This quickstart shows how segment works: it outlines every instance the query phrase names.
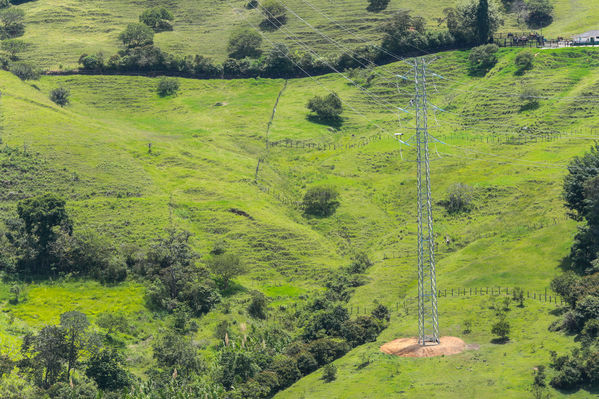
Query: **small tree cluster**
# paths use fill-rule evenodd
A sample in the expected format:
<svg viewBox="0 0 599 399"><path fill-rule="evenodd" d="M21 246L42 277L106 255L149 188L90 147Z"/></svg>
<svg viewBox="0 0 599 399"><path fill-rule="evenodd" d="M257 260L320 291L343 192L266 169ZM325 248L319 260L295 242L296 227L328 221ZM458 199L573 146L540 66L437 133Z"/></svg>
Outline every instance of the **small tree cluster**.
<svg viewBox="0 0 599 399"><path fill-rule="evenodd" d="M67 88L61 87L60 87L53 89L50 93L50 100L57 104L58 105L63 107L67 105L69 102L70 92Z"/></svg>
<svg viewBox="0 0 599 399"><path fill-rule="evenodd" d="M173 30L172 21L174 20L174 16L170 11L163 7L153 7L142 12L142 13L139 17L139 21L144 24L151 28L154 32L171 31Z"/></svg>
<svg viewBox="0 0 599 399"><path fill-rule="evenodd" d="M18 37L23 35L25 31L25 26L23 22L25 14L21 8L11 7L6 7L4 8L0 8L0 40Z"/></svg>
<svg viewBox="0 0 599 399"><path fill-rule="evenodd" d="M473 188L467 184L461 183L454 183L447 190L447 200L440 202L446 209L449 214L456 214L465 212L469 212L472 208L473 200Z"/></svg>
<svg viewBox="0 0 599 399"><path fill-rule="evenodd" d="M304 196L302 203L305 214L320 217L326 217L332 215L340 204L337 199L339 195L337 191L333 187L327 186L316 186L307 190Z"/></svg>
<svg viewBox="0 0 599 399"><path fill-rule="evenodd" d="M541 28L545 27L549 25L553 22L553 6L549 0L527 0L525 4L525 20L528 27L535 29Z"/></svg>
<svg viewBox="0 0 599 399"><path fill-rule="evenodd" d="M324 97L316 96L309 100L307 107L310 111L315 113L321 121L338 121L343 110L343 105L341 100L336 93L332 93Z"/></svg>
<svg viewBox="0 0 599 399"><path fill-rule="evenodd" d="M148 26L144 24L140 23L133 23L127 25L126 29L119 35L119 39L123 44L127 48L133 48L147 46L153 44L154 31Z"/></svg>
<svg viewBox="0 0 599 399"><path fill-rule="evenodd" d="M378 12L386 9L390 1L391 0L368 0L368 5L366 9L371 12Z"/></svg>
<svg viewBox="0 0 599 399"><path fill-rule="evenodd" d="M230 36L227 49L229 57L235 59L242 59L246 57L255 58L259 57L262 53L260 48L262 43L262 36L254 30L248 28L244 28L234 31Z"/></svg>
<svg viewBox="0 0 599 399"><path fill-rule="evenodd" d="M169 96L176 94L179 88L179 83L176 78L162 77L159 81L157 88L157 92L160 97Z"/></svg>
<svg viewBox="0 0 599 399"><path fill-rule="evenodd" d="M261 22L260 27L265 30L276 30L287 22L286 8L283 4L276 0L266 0L260 3L260 8L264 16L264 20Z"/></svg>
<svg viewBox="0 0 599 399"><path fill-rule="evenodd" d="M494 44L486 44L474 48L470 51L469 60L469 67L470 73L474 76L484 76L494 67L498 60L496 54L499 48Z"/></svg>

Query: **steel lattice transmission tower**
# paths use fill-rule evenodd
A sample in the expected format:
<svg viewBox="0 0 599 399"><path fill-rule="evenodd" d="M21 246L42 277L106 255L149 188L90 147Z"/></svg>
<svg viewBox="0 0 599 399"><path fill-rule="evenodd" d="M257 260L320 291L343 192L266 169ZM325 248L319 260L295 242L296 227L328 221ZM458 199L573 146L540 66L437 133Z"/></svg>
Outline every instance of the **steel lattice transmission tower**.
<svg viewBox="0 0 599 399"><path fill-rule="evenodd" d="M419 334L418 341L420 345L434 345L439 343L439 335L437 301L434 231L433 226L432 205L429 154L429 137L427 122L427 118L426 61L421 58L415 58L414 65L414 76L416 92L416 96L414 101L417 127L415 136L417 149L417 179L418 189L417 193L418 211L418 326Z"/></svg>

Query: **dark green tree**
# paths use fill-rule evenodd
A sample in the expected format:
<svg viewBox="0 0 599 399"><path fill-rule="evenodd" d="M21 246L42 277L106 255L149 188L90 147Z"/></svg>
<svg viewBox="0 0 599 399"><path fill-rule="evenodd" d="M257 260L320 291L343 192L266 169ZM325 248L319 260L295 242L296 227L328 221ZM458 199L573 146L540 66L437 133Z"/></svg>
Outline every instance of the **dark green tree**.
<svg viewBox="0 0 599 399"><path fill-rule="evenodd" d="M368 0L369 5L367 7L367 11L372 12L378 12L386 9L390 1L391 0Z"/></svg>
<svg viewBox="0 0 599 399"><path fill-rule="evenodd" d="M252 317L260 319L266 319L267 315L268 305L268 301L265 295L258 291L252 291L251 295L251 299L250 303L248 307L248 312Z"/></svg>
<svg viewBox="0 0 599 399"><path fill-rule="evenodd" d="M153 44L153 40L154 32L151 28L144 24L140 23L133 23L127 25L126 29L119 35L119 40L121 40L123 44L126 48L132 48L144 46L151 45Z"/></svg>
<svg viewBox="0 0 599 399"><path fill-rule="evenodd" d="M159 96L163 97L172 95L176 94L179 88L179 83L176 78L162 77L159 82L157 88L157 92Z"/></svg>
<svg viewBox="0 0 599 399"><path fill-rule="evenodd" d="M499 48L494 44L486 44L474 48L470 51L469 58L469 66L470 74L474 76L484 76L494 67L498 60L496 54Z"/></svg>
<svg viewBox="0 0 599 399"><path fill-rule="evenodd" d="M25 14L24 10L20 8L12 7L7 7L9 8L0 9L0 39L15 38L23 35L25 31L25 26L23 22Z"/></svg>
<svg viewBox="0 0 599 399"><path fill-rule="evenodd" d="M525 19L526 23L530 28L537 29L545 27L549 25L553 22L553 6L549 0L527 0L526 5L526 13Z"/></svg>
<svg viewBox="0 0 599 399"><path fill-rule="evenodd" d="M257 58L262 54L260 47L262 43L262 36L257 32L249 28L243 28L233 32L230 36L227 49L229 57L236 59L241 59L246 57Z"/></svg>
<svg viewBox="0 0 599 399"><path fill-rule="evenodd" d="M302 201L304 211L307 215L311 215L321 217L326 217L332 215L340 204L338 200L338 192L333 187L325 186L316 186L307 190Z"/></svg>
<svg viewBox="0 0 599 399"><path fill-rule="evenodd" d="M154 341L153 348L153 356L162 372L164 376L170 377L176 369L179 376L187 377L201 370L202 364L197 352L199 350L189 337L184 336L170 330L166 330Z"/></svg>
<svg viewBox="0 0 599 399"><path fill-rule="evenodd" d="M139 18L140 22L146 25L156 32L169 31L173 30L172 21L174 20L174 16L170 11L163 7L155 7L143 11Z"/></svg>
<svg viewBox="0 0 599 399"><path fill-rule="evenodd" d="M216 255L210 260L209 264L212 271L222 283L222 288L226 291L229 287L231 279L245 273L247 269L238 255L230 253L224 253L226 254Z"/></svg>
<svg viewBox="0 0 599 399"><path fill-rule="evenodd" d="M22 40L16 39L3 40L1 46L2 50L8 53L12 61L16 61L18 58L18 54L26 50L28 46L28 44Z"/></svg>
<svg viewBox="0 0 599 399"><path fill-rule="evenodd" d="M63 87L59 87L54 89L53 89L50 94L50 98L53 102L62 107L67 105L69 103L70 91L67 89Z"/></svg>
<svg viewBox="0 0 599 399"><path fill-rule="evenodd" d="M104 390L113 391L120 390L126 387L130 384L130 379L129 374L123 365L125 360L122 354L113 349L103 349L93 354L87 362L87 367L85 372L88 377L94 380L100 389Z"/></svg>
<svg viewBox="0 0 599 399"><path fill-rule="evenodd" d="M324 97L316 96L309 100L307 107L310 111L315 113L321 121L339 121L341 113L343 112L343 104L339 96L334 92Z"/></svg>
<svg viewBox="0 0 599 399"><path fill-rule="evenodd" d="M60 315L60 327L64 332L66 350L63 355L67 364L66 380L69 381L71 370L77 365L81 355L84 350L90 349L92 342L86 331L89 326L89 322L85 314L77 311L69 311Z"/></svg>
<svg viewBox="0 0 599 399"><path fill-rule="evenodd" d="M479 0L476 10L476 31L478 39L478 44L485 44L488 42L490 33L489 8L488 0Z"/></svg>
<svg viewBox="0 0 599 399"><path fill-rule="evenodd" d="M500 317L497 322L492 325L491 333L499 337L502 342L506 342L509 338L511 327L509 322L504 317Z"/></svg>
<svg viewBox="0 0 599 399"><path fill-rule="evenodd" d="M28 242L37 254L33 262L30 263L30 272L37 274L45 274L49 272L53 259L51 252L52 243L57 239L57 230L62 230L70 234L72 231L72 223L66 211L66 202L61 198L54 194L47 194L19 201L17 205L17 212L24 225L25 234L31 238Z"/></svg>

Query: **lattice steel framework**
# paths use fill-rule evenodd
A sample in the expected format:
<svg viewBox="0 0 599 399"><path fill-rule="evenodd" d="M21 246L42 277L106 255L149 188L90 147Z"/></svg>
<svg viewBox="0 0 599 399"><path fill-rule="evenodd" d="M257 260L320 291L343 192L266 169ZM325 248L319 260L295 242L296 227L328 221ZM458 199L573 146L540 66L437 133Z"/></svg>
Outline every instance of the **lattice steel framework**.
<svg viewBox="0 0 599 399"><path fill-rule="evenodd" d="M417 179L418 189L417 193L418 209L418 317L419 335L418 340L420 345L433 345L439 343L439 336L435 260L435 250L432 207L429 154L429 139L427 119L426 63L423 58L415 58L414 65L414 72L416 95L414 103L415 107L417 126L416 130L417 160Z"/></svg>

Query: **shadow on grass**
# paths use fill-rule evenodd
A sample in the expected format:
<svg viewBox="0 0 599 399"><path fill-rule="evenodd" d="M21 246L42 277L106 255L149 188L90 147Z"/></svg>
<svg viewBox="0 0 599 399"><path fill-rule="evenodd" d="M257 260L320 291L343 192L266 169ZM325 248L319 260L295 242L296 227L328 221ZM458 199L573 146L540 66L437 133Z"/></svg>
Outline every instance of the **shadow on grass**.
<svg viewBox="0 0 599 399"><path fill-rule="evenodd" d="M246 292L247 290L245 287L233 281L229 281L229 285L228 285L227 289L223 289L224 284L220 281L218 281L217 284L218 287L220 292L223 297L228 297L236 294L242 292Z"/></svg>
<svg viewBox="0 0 599 399"><path fill-rule="evenodd" d="M539 109L540 105L538 101L533 101L525 104L520 107L520 112Z"/></svg>
<svg viewBox="0 0 599 399"><path fill-rule="evenodd" d="M343 122L343 118L328 119L324 119L319 117L316 115L311 114L307 116L307 120L313 123L331 127L338 129L342 126Z"/></svg>
<svg viewBox="0 0 599 399"><path fill-rule="evenodd" d="M286 16L281 16L277 18L264 19L259 25L259 26L262 31L271 32L277 31L282 25L286 24L287 20Z"/></svg>
<svg viewBox="0 0 599 399"><path fill-rule="evenodd" d="M500 344L502 345L507 343L510 341L509 338L510 337L503 337L501 338L495 338L491 340L491 343L496 344Z"/></svg>

